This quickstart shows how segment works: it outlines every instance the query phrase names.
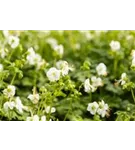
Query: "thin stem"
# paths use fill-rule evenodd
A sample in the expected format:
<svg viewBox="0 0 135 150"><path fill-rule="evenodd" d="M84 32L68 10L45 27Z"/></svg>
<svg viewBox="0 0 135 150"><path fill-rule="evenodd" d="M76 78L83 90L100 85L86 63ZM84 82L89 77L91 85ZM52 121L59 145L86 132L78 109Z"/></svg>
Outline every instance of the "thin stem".
<svg viewBox="0 0 135 150"><path fill-rule="evenodd" d="M135 96L132 88L131 90L132 96L135 103Z"/></svg>
<svg viewBox="0 0 135 150"><path fill-rule="evenodd" d="M114 60L114 77L116 74L118 61L116 57Z"/></svg>
<svg viewBox="0 0 135 150"><path fill-rule="evenodd" d="M12 85L16 77L17 73L15 73L12 79L10 84Z"/></svg>
<svg viewBox="0 0 135 150"><path fill-rule="evenodd" d="M90 92L90 103L92 100L92 92Z"/></svg>
<svg viewBox="0 0 135 150"><path fill-rule="evenodd" d="M70 112L72 109L72 97L70 100L70 104L67 114L65 116L64 121L66 121L67 117L67 116Z"/></svg>

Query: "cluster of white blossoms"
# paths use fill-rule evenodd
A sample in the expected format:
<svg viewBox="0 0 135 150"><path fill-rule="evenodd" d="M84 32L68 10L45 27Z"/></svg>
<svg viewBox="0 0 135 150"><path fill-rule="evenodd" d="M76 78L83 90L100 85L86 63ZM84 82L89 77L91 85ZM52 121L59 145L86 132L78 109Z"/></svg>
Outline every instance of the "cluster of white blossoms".
<svg viewBox="0 0 135 150"><path fill-rule="evenodd" d="M87 108L87 112L88 111L93 115L94 115L96 114L101 115L101 117L105 117L107 113L107 112L109 109L108 104L104 104L106 103L102 100L101 102L97 103L98 102L89 103Z"/></svg>
<svg viewBox="0 0 135 150"><path fill-rule="evenodd" d="M5 30L4 29L3 34L5 37L7 41L7 43L12 47L10 48L16 49L14 48L18 47L20 40L17 36L11 35L8 30Z"/></svg>
<svg viewBox="0 0 135 150"><path fill-rule="evenodd" d="M40 117L38 115L34 115L30 117L28 117L27 116L26 121L47 121L46 118L46 116L44 115ZM56 108L55 107L47 106L46 106L45 110L46 114L49 114L50 112L50 114L55 112L56 110ZM53 121L51 119L48 121Z"/></svg>
<svg viewBox="0 0 135 150"><path fill-rule="evenodd" d="M0 64L0 72L4 71L3 70L3 66L4 65Z"/></svg>
<svg viewBox="0 0 135 150"><path fill-rule="evenodd" d="M55 52L57 52L58 55L62 56L64 53L64 48L62 44L59 45L56 39L52 38L48 38L46 42L48 43Z"/></svg>
<svg viewBox="0 0 135 150"><path fill-rule="evenodd" d="M112 51L116 51L120 50L121 46L119 41L113 41L113 39L110 43L110 46Z"/></svg>
<svg viewBox="0 0 135 150"><path fill-rule="evenodd" d="M45 62L39 54L35 53L34 49L31 47L28 49L28 53L26 58L29 65L36 65L38 70L39 69L40 69L41 66L44 65Z"/></svg>
<svg viewBox="0 0 135 150"><path fill-rule="evenodd" d="M21 113L23 113L23 109L26 110L28 110L28 108L22 104L22 102L20 98L21 97L15 97L14 99L16 89L15 86L11 85L7 85L9 86L5 89L3 91L4 96L5 96L11 100L6 102L5 102L3 106L3 107L5 111L12 110L15 108Z"/></svg>
<svg viewBox="0 0 135 150"><path fill-rule="evenodd" d="M90 84L90 79L86 79L84 83L84 91L88 93L90 92L94 92L98 89L96 88L103 86L103 82L101 78L100 77L92 76L91 78L91 82Z"/></svg>
<svg viewBox="0 0 135 150"><path fill-rule="evenodd" d="M45 112L48 113L46 114L53 113L57 110L56 109L55 107L48 106L45 108Z"/></svg>
<svg viewBox="0 0 135 150"><path fill-rule="evenodd" d="M70 69L72 72L73 68L71 66L70 68L68 62L61 60L57 62L56 63L56 68L54 67L50 68L47 72L46 74L48 78L51 82L58 81L60 79L61 75L63 76L68 75Z"/></svg>
<svg viewBox="0 0 135 150"><path fill-rule="evenodd" d="M107 68L105 64L103 63L102 63L98 64L98 66L96 68L97 73L100 77L100 75L106 76L107 74Z"/></svg>
<svg viewBox="0 0 135 150"><path fill-rule="evenodd" d="M35 115L31 117L27 117L26 120L27 121L46 121L46 116L45 115L40 118L38 115Z"/></svg>
<svg viewBox="0 0 135 150"><path fill-rule="evenodd" d="M21 100L20 97L16 97L15 100L16 101L11 101L5 102L3 106L5 111L12 110L15 108L20 112L18 113L23 113L23 109L25 109L26 111L27 107L23 105Z"/></svg>
<svg viewBox="0 0 135 150"><path fill-rule="evenodd" d="M131 53L132 58L132 62L131 67L135 67L135 50L132 50Z"/></svg>
<svg viewBox="0 0 135 150"><path fill-rule="evenodd" d="M30 99L31 100L33 104L37 104L38 103L40 98L39 94L35 93L37 94L32 93L34 94L30 94L28 97L28 99Z"/></svg>

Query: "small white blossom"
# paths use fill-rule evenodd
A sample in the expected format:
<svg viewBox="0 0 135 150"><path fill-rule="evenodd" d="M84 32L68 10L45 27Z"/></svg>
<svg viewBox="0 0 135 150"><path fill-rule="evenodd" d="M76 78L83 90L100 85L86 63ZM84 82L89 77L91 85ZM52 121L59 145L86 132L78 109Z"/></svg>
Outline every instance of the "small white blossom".
<svg viewBox="0 0 135 150"><path fill-rule="evenodd" d="M99 102L99 106L97 112L100 116L101 114L101 117L105 117L106 114L109 108L107 103L106 105L105 102L102 100L103 101Z"/></svg>
<svg viewBox="0 0 135 150"><path fill-rule="evenodd" d="M56 66L61 72L63 76L67 75L70 69L69 64L68 66L68 62L60 60L61 61L56 62Z"/></svg>
<svg viewBox="0 0 135 150"><path fill-rule="evenodd" d="M54 47L58 45L58 43L56 39L53 38L49 38L45 41L49 44L50 44L51 48L54 49Z"/></svg>
<svg viewBox="0 0 135 150"><path fill-rule="evenodd" d="M37 115L35 115L31 117L27 117L26 121L39 121L39 116Z"/></svg>
<svg viewBox="0 0 135 150"><path fill-rule="evenodd" d="M35 63L34 59L35 57L35 52L33 48L31 46L28 50L28 54L26 58L28 62L30 65L34 65Z"/></svg>
<svg viewBox="0 0 135 150"><path fill-rule="evenodd" d="M39 121L39 116L38 115L34 115L33 117L33 121Z"/></svg>
<svg viewBox="0 0 135 150"><path fill-rule="evenodd" d="M74 46L76 50L80 50L81 46L80 43L76 43Z"/></svg>
<svg viewBox="0 0 135 150"><path fill-rule="evenodd" d="M60 79L60 70L59 70L54 67L53 67L49 69L46 75L47 75L48 79L52 82L57 81Z"/></svg>
<svg viewBox="0 0 135 150"><path fill-rule="evenodd" d="M132 58L135 59L135 50L132 50L131 53Z"/></svg>
<svg viewBox="0 0 135 150"><path fill-rule="evenodd" d="M96 68L97 73L98 75L102 75L106 76L107 74L107 68L105 64L103 63L102 63L98 64L98 66Z"/></svg>
<svg viewBox="0 0 135 150"><path fill-rule="evenodd" d="M84 83L84 91L88 93L91 92L95 92L97 88L90 84L90 80L88 79L86 79Z"/></svg>
<svg viewBox="0 0 135 150"><path fill-rule="evenodd" d="M42 116L41 119L41 121L46 121L46 116Z"/></svg>
<svg viewBox="0 0 135 150"><path fill-rule="evenodd" d="M57 45L54 47L54 51L56 51L59 55L63 55L64 51L64 49L63 45L59 44L61 45Z"/></svg>
<svg viewBox="0 0 135 150"><path fill-rule="evenodd" d="M8 50L7 49L1 48L0 51L0 56L1 58L5 58L7 55L8 54Z"/></svg>
<svg viewBox="0 0 135 150"><path fill-rule="evenodd" d="M54 113L56 110L56 108L54 107L47 106L45 109L46 113Z"/></svg>
<svg viewBox="0 0 135 150"><path fill-rule="evenodd" d="M15 108L15 104L12 100L12 102L5 102L3 108L4 106L4 110L7 111L9 110L7 109L13 110L14 106Z"/></svg>
<svg viewBox="0 0 135 150"><path fill-rule="evenodd" d="M87 112L88 111L93 115L95 115L97 111L98 107L99 107L97 102L92 102L94 103L89 103L87 108Z"/></svg>
<svg viewBox="0 0 135 150"><path fill-rule="evenodd" d="M15 48L19 45L19 41L20 41L18 37L14 36L12 36L12 35L8 37L8 43L11 47L12 48L14 49Z"/></svg>
<svg viewBox="0 0 135 150"><path fill-rule="evenodd" d="M27 116L26 121L32 121L32 117L28 117Z"/></svg>
<svg viewBox="0 0 135 150"><path fill-rule="evenodd" d="M127 35L126 38L126 40L130 41L131 40L134 38L133 35Z"/></svg>
<svg viewBox="0 0 135 150"><path fill-rule="evenodd" d="M111 40L110 45L112 51L116 51L120 50L120 46L121 48L120 43L119 41L112 41Z"/></svg>
<svg viewBox="0 0 135 150"><path fill-rule="evenodd" d="M3 70L3 66L4 65L0 64L0 72L4 71Z"/></svg>
<svg viewBox="0 0 135 150"><path fill-rule="evenodd" d="M4 36L5 37L7 38L9 35L9 31L8 30L4 30L2 31Z"/></svg>
<svg viewBox="0 0 135 150"><path fill-rule="evenodd" d="M91 77L92 85L96 87L103 86L103 82L101 78L99 76L98 78L95 76L93 76Z"/></svg>
<svg viewBox="0 0 135 150"><path fill-rule="evenodd" d="M21 113L23 113L23 107L24 107L20 98L21 97L16 97L15 102L15 106L17 110Z"/></svg>
<svg viewBox="0 0 135 150"><path fill-rule="evenodd" d="M123 85L126 83L127 77L126 73L122 73L121 78L119 81L119 84L120 82L122 86Z"/></svg>
<svg viewBox="0 0 135 150"><path fill-rule="evenodd" d="M28 49L28 54L26 58L28 62L30 65L34 65L40 62L41 62L42 59L40 55L35 53L34 49L31 47Z"/></svg>
<svg viewBox="0 0 135 150"><path fill-rule="evenodd" d="M11 85L7 85L9 86L7 88L3 90L3 94L9 98L13 97L15 94L15 90L16 90L15 86Z"/></svg>
<svg viewBox="0 0 135 150"><path fill-rule="evenodd" d="M31 94L28 96L28 100L29 99L35 104L37 104L39 100L40 99L39 94Z"/></svg>
<svg viewBox="0 0 135 150"><path fill-rule="evenodd" d="M92 33L87 32L86 31L85 36L87 40L90 40L94 37L90 34Z"/></svg>

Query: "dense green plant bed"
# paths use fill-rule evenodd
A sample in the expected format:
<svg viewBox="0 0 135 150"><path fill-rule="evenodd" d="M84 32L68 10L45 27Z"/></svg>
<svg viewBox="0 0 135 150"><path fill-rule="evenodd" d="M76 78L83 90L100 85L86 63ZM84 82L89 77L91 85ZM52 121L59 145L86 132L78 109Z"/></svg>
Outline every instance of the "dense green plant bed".
<svg viewBox="0 0 135 150"><path fill-rule="evenodd" d="M135 88L135 31L1 31L0 34L0 120L16 120L39 121L61 121L65 120L76 121L88 121L113 120L120 121L135 120L135 95L134 97Z"/></svg>

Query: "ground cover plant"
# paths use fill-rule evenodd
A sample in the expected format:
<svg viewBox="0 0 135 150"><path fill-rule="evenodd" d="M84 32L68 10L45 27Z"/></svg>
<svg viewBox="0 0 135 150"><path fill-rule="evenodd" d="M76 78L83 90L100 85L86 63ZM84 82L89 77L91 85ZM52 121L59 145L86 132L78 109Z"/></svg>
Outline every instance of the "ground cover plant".
<svg viewBox="0 0 135 150"><path fill-rule="evenodd" d="M0 31L0 120L11 121L112 121L135 121L135 55L135 31Z"/></svg>

